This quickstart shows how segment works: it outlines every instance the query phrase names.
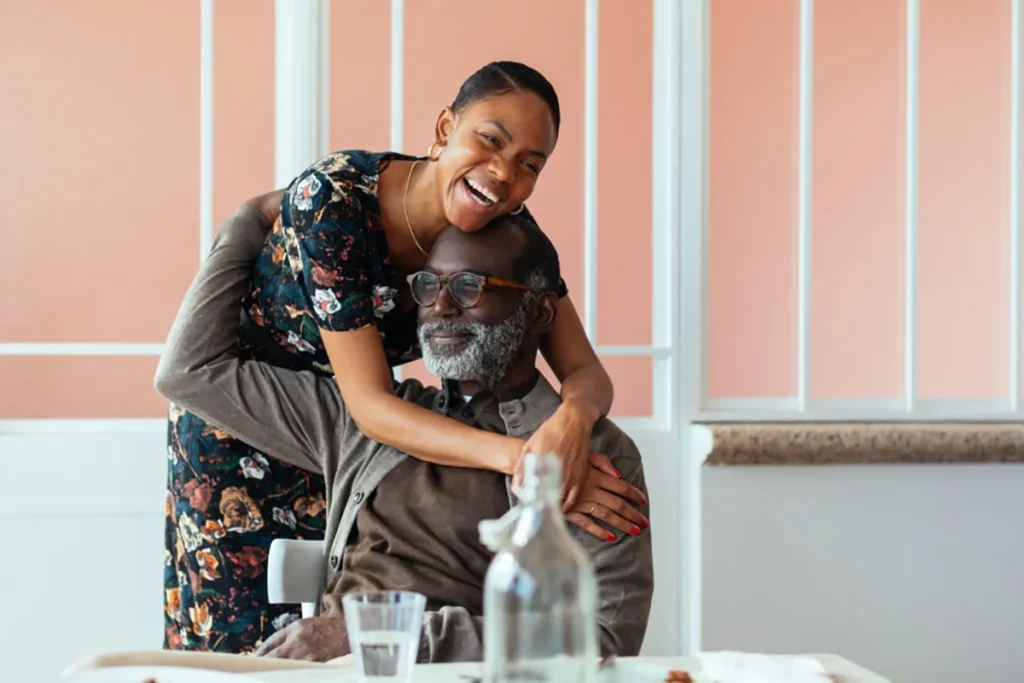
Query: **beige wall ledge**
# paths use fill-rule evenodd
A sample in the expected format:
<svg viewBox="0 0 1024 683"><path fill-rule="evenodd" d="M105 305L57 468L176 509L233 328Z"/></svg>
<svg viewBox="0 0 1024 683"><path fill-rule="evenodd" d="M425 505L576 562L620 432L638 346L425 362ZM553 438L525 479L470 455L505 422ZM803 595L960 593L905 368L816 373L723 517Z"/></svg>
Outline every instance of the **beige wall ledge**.
<svg viewBox="0 0 1024 683"><path fill-rule="evenodd" d="M1024 423L749 423L696 425L693 443L699 453L707 453L704 464L715 465L905 464L926 463L1024 463Z"/></svg>

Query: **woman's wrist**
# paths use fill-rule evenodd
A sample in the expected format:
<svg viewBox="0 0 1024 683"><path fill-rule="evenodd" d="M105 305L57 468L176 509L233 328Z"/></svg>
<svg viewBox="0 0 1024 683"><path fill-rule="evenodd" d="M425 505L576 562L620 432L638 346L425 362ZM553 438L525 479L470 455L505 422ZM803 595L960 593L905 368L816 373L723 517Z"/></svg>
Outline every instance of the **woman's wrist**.
<svg viewBox="0 0 1024 683"><path fill-rule="evenodd" d="M500 472L510 476L514 474L518 463L522 455L523 448L526 442L520 439L512 437L504 437L505 444L500 457Z"/></svg>
<svg viewBox="0 0 1024 683"><path fill-rule="evenodd" d="M578 426L581 428L592 429L600 417L600 411L593 406L586 402L569 399L563 401L558 410L570 423Z"/></svg>

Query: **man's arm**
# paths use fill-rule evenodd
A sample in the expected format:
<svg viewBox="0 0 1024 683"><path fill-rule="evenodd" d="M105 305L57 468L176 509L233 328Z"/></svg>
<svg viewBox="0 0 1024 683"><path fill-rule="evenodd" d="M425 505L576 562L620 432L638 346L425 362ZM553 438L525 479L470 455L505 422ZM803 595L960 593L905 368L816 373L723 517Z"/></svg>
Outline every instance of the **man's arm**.
<svg viewBox="0 0 1024 683"><path fill-rule="evenodd" d="M611 543L599 539L572 525L569 530L587 552L594 566L599 588L598 603L598 617L600 648L602 655L633 656L638 655L646 632L654 584L652 541L649 529L644 530L637 536L626 534ZM640 455L632 440L610 422L600 421L595 429L594 450L606 454L622 475L622 479L640 490L648 501L639 511L650 518L649 499Z"/></svg>
<svg viewBox="0 0 1024 683"><path fill-rule="evenodd" d="M226 429L229 433L277 458L312 471L323 472L323 461L337 447L344 425L345 409L334 381L306 372L297 372L254 361L241 361L238 357L237 340L241 301L251 280L253 264L271 227L262 213L248 203L222 225L212 249L186 295L171 330L154 379L157 390L172 402Z"/></svg>
<svg viewBox="0 0 1024 683"><path fill-rule="evenodd" d="M424 614L418 659L418 663L437 663L475 661L483 661L483 642L484 618L472 615L463 607L444 606L440 610L428 612Z"/></svg>

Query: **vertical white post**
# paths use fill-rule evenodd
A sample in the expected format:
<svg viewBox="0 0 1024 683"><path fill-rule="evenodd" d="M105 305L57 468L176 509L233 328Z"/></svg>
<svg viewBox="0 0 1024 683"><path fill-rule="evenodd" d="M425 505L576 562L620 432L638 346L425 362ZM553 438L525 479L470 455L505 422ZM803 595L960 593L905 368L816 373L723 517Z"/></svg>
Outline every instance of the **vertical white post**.
<svg viewBox="0 0 1024 683"><path fill-rule="evenodd" d="M330 0L321 0L319 11L319 41L318 45L319 53L319 88L320 98L319 105L318 144L320 151L320 156L326 155L331 149L330 140L330 95L331 27L330 14L331 4Z"/></svg>
<svg viewBox="0 0 1024 683"><path fill-rule="evenodd" d="M1020 199L1021 165L1021 0L1011 0L1011 60L1010 75L1011 79L1010 144L1010 221L1009 278L1010 282L1009 303L1009 394L1011 411L1016 412L1020 410L1021 304L1020 260L1021 256L1021 203Z"/></svg>
<svg viewBox="0 0 1024 683"><path fill-rule="evenodd" d="M311 164L327 153L323 111L329 98L323 77L325 48L321 45L325 36L324 25L327 14L327 0L304 0L300 3L289 0L275 0L275 186L284 187Z"/></svg>
<svg viewBox="0 0 1024 683"><path fill-rule="evenodd" d="M404 48L405 0L391 0L390 49L390 147L392 151L408 153L404 147ZM391 370L395 381L402 381L402 366L396 366ZM412 152L416 154L425 154L425 150Z"/></svg>
<svg viewBox="0 0 1024 683"><path fill-rule="evenodd" d="M213 34L214 24L214 13L213 0L200 0L200 142L199 233L200 263L204 260L212 245L214 227L213 202L213 163L214 91L213 87L214 69Z"/></svg>
<svg viewBox="0 0 1024 683"><path fill-rule="evenodd" d="M598 165L598 61L599 5L598 0L586 0L585 11L585 66L584 155L584 326L588 336L594 344L597 339L597 260L598 256L597 243L598 217L597 213Z"/></svg>
<svg viewBox="0 0 1024 683"><path fill-rule="evenodd" d="M806 412L809 388L811 279L812 195L813 159L812 155L814 36L814 0L801 0L800 8L799 71L798 112L799 120L798 149L798 359L797 367L798 377L797 387L799 412Z"/></svg>
<svg viewBox="0 0 1024 683"><path fill-rule="evenodd" d="M920 13L919 0L907 0L906 23L906 152L905 183L906 187L905 210L905 336L904 363L905 367L904 390L906 411L911 412L915 411L917 388L917 289L918 187L919 51Z"/></svg>
<svg viewBox="0 0 1024 683"><path fill-rule="evenodd" d="M691 447L692 421L701 408L706 394L705 362L707 229L708 99L710 0L656 0L654 18L655 70L655 169L655 220L680 237L677 242L669 242L673 249L669 282L676 292L670 300L673 307L679 302L671 334L675 365L673 427L682 442L678 519L680 606L680 654L694 654L702 648L702 563L701 454Z"/></svg>
<svg viewBox="0 0 1024 683"><path fill-rule="evenodd" d="M405 152L404 145L404 12L405 0L391 0L390 69L390 98L391 102L390 119L390 145L392 151ZM416 154L426 153L417 151Z"/></svg>

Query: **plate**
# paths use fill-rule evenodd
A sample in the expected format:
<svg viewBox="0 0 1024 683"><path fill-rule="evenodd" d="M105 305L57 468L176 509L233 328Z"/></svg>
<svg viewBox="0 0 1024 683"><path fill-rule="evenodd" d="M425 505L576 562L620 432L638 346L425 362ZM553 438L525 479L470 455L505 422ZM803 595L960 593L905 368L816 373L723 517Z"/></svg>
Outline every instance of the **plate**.
<svg viewBox="0 0 1024 683"><path fill-rule="evenodd" d="M75 673L60 680L69 683L147 683L151 681L158 683L259 683L258 679L243 675L192 668L159 666L131 666L96 669Z"/></svg>
<svg viewBox="0 0 1024 683"><path fill-rule="evenodd" d="M662 683L666 680L671 667L667 665L633 659L619 659L600 671L597 679L598 683ZM703 683L707 680L690 671L694 683Z"/></svg>

